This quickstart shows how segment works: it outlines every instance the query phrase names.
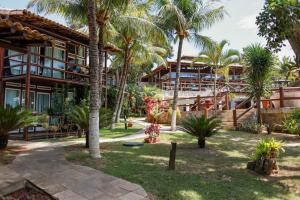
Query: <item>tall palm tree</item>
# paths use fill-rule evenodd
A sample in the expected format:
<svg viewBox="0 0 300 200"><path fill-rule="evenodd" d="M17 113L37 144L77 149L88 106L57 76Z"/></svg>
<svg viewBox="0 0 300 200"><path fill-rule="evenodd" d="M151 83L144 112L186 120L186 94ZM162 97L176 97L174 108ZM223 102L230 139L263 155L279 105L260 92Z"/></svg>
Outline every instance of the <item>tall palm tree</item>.
<svg viewBox="0 0 300 200"><path fill-rule="evenodd" d="M121 111L124 95L125 87L129 69L131 64L143 64L150 60L159 64L160 64L164 61L160 54L164 54L164 50L155 44L160 44L164 45L167 41L164 32L153 23L143 18L132 16L125 15L117 18L113 23L115 24L114 29L114 35L113 39L114 43L118 48L123 50L119 54L119 58L123 59L122 63L123 67L115 108L113 113L112 122L112 130L115 126L115 122L117 122Z"/></svg>
<svg viewBox="0 0 300 200"><path fill-rule="evenodd" d="M271 51L270 51L259 44L252 44L244 49L243 59L245 64L248 68L246 76L246 79L249 85L247 89L257 102L257 122L262 125L261 114L261 98L269 94L270 93L271 79L272 71L275 64L275 59Z"/></svg>
<svg viewBox="0 0 300 200"><path fill-rule="evenodd" d="M296 64L297 63L293 61L288 57L283 57L281 62L280 63L280 73L284 75L285 77L285 81L292 80L293 80L297 77L296 72L298 68Z"/></svg>
<svg viewBox="0 0 300 200"><path fill-rule="evenodd" d="M240 61L240 55L239 51L232 49L226 50L225 47L229 44L227 40L223 40L219 43L214 41L209 42L209 45L203 47L203 51L199 52L199 57L194 59L194 62L202 62L210 66L214 69L214 86L213 90L214 100L214 108L216 112L217 106L217 79L218 75L217 74L220 68L225 69L225 71L228 71L230 65L234 64L238 64Z"/></svg>
<svg viewBox="0 0 300 200"><path fill-rule="evenodd" d="M225 10L222 6L215 8L213 3L215 1L189 0L157 0L155 6L158 7L157 22L160 26L166 30L168 36L172 39L179 40L177 55L176 75L174 93L172 111L172 118L171 129L176 131L176 111L178 95L180 73L181 59L182 49L183 43L185 39L192 41L197 45L200 46L204 44L208 41L208 38L199 34L199 32L206 28L210 27L216 22L224 18Z"/></svg>
<svg viewBox="0 0 300 200"><path fill-rule="evenodd" d="M99 61L99 55L97 43L97 34L96 11L96 4L94 0L88 0L88 16L89 38L89 45L90 79L90 89L89 122L89 149L91 157L96 158L100 158L99 135L99 109L100 105L99 86L99 67L98 69Z"/></svg>

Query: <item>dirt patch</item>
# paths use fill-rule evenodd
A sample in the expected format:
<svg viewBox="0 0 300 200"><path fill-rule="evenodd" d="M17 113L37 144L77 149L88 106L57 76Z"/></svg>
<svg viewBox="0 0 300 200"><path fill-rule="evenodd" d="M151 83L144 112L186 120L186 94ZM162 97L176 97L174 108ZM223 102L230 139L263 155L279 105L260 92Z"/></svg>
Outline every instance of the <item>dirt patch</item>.
<svg viewBox="0 0 300 200"><path fill-rule="evenodd" d="M39 192L29 188L25 188L20 190L19 190L10 194L5 197L5 200L52 200L54 199L45 194L43 194Z"/></svg>
<svg viewBox="0 0 300 200"><path fill-rule="evenodd" d="M0 165L6 165L12 163L14 159L15 159L18 154L28 151L26 150L29 150L24 147L20 146L9 146L7 149L3 150L0 151Z"/></svg>

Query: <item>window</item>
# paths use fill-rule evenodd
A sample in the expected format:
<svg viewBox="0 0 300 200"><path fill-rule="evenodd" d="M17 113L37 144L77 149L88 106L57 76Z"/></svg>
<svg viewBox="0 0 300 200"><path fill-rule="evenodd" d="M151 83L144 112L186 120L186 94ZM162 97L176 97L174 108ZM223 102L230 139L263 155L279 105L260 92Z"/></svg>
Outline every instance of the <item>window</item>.
<svg viewBox="0 0 300 200"><path fill-rule="evenodd" d="M48 93L37 93L37 112L42 113L47 111L47 110L50 106L50 94Z"/></svg>
<svg viewBox="0 0 300 200"><path fill-rule="evenodd" d="M20 105L20 90L16 89L6 88L5 93L5 106L8 106L15 107L19 105Z"/></svg>
<svg viewBox="0 0 300 200"><path fill-rule="evenodd" d="M30 109L31 111L35 111L35 93L32 91L30 91ZM25 91L22 91L22 107L25 107Z"/></svg>
<svg viewBox="0 0 300 200"><path fill-rule="evenodd" d="M65 50L57 48L54 48L54 50L53 55L54 59L59 59L57 60L53 60L53 68L64 70L65 68ZM54 70L53 73L53 77L56 78L60 79L64 78L64 73L59 71Z"/></svg>

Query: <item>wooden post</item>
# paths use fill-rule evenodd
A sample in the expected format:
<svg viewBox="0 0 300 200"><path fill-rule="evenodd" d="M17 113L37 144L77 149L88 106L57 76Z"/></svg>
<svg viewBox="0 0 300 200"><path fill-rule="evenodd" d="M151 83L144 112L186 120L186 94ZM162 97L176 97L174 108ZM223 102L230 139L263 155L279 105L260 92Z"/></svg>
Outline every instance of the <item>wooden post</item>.
<svg viewBox="0 0 300 200"><path fill-rule="evenodd" d="M169 170L175 170L176 155L176 151L177 143L173 142L171 142L171 147L169 161Z"/></svg>
<svg viewBox="0 0 300 200"><path fill-rule="evenodd" d="M30 47L27 47L27 62L26 71L25 88L25 109L28 110L30 109L30 74L31 58L31 51ZM24 128L23 132L23 136L24 140L28 140L28 128Z"/></svg>
<svg viewBox="0 0 300 200"><path fill-rule="evenodd" d="M235 108L233 111L233 121L234 127L237 127L237 112Z"/></svg>
<svg viewBox="0 0 300 200"><path fill-rule="evenodd" d="M201 98L200 100L200 95L198 95L197 98L197 111L200 111L201 109L201 100L200 102Z"/></svg>
<svg viewBox="0 0 300 200"><path fill-rule="evenodd" d="M205 108L204 112L204 116L207 120L208 116L208 108Z"/></svg>
<svg viewBox="0 0 300 200"><path fill-rule="evenodd" d="M229 96L228 92L226 92L225 97L225 110L229 110L230 107L229 102Z"/></svg>
<svg viewBox="0 0 300 200"><path fill-rule="evenodd" d="M4 84L3 80L4 64L4 49L2 48L0 48L0 106L3 106L4 104Z"/></svg>
<svg viewBox="0 0 300 200"><path fill-rule="evenodd" d="M284 92L283 87L281 87L279 88L280 102L280 108L284 107Z"/></svg>

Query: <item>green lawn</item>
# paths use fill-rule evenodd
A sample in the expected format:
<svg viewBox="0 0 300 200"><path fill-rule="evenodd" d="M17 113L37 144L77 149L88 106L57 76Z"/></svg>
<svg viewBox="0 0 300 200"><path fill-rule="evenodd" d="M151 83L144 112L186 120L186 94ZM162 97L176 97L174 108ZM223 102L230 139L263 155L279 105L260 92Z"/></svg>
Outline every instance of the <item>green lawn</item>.
<svg viewBox="0 0 300 200"><path fill-rule="evenodd" d="M245 169L249 154L252 152L257 141L261 136L247 133L237 132L223 132L209 139L205 150L197 149L196 140L188 135L181 133L170 135L162 135L162 142L154 145L147 144L143 147L133 148L124 147L119 143L109 143L101 145L103 159L100 161L95 161L89 158L88 153L77 148L69 148L66 154L66 158L78 164L85 165L101 170L107 173L130 181L139 184L155 199L184 199L191 200L196 199L215 200L239 199L243 200L254 199L300 199L300 139L295 136L279 135L275 136L291 146L285 147L286 151L278 160L281 171L279 175L274 175L271 177L262 176ZM176 171L167 171L169 152L170 148L170 141L178 141Z"/></svg>
<svg viewBox="0 0 300 200"><path fill-rule="evenodd" d="M125 129L124 123L118 123L117 125L116 123L116 128L113 130L108 129L110 128L105 128L100 130L100 138L115 138L122 137L134 134L136 133L144 128L144 126L135 123L134 125L126 130Z"/></svg>

